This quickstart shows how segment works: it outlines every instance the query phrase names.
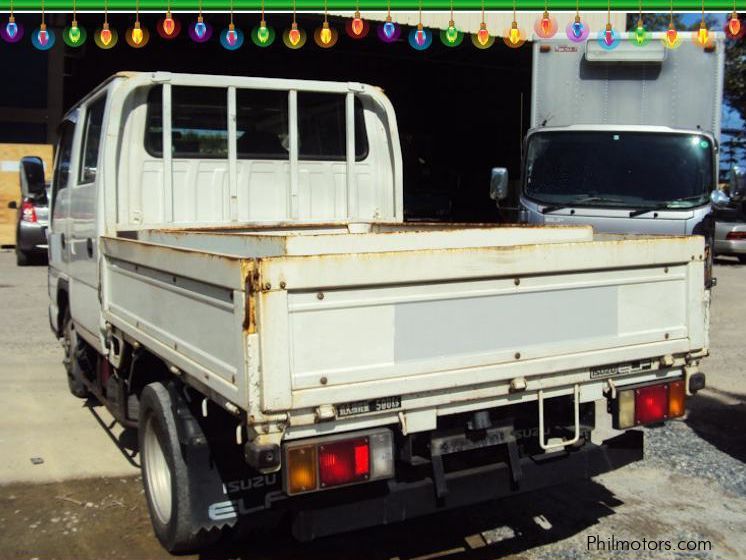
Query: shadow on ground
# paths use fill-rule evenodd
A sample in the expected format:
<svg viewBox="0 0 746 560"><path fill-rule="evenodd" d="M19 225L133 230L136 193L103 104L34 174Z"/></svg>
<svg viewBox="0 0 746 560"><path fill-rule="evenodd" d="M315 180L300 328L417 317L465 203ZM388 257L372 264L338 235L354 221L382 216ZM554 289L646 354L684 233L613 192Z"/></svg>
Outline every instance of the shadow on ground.
<svg viewBox="0 0 746 560"><path fill-rule="evenodd" d="M746 462L746 437L744 437L744 426L746 426L746 395L737 394L712 388L699 392L696 397L689 400L688 405L689 411L685 421L694 431L698 436L707 441L723 452L742 462Z"/></svg>
<svg viewBox="0 0 746 560"><path fill-rule="evenodd" d="M367 559L401 559L425 557L432 558L447 555L449 559L464 560L486 560L522 552L540 545L562 540L594 526L600 519L613 513L622 503L605 487L593 481L584 481L545 491L527 494L393 525L324 538L310 543L298 543L292 540L286 527L264 532L255 531L229 537L234 542L227 542L201 554L200 560L315 559L344 558Z"/></svg>

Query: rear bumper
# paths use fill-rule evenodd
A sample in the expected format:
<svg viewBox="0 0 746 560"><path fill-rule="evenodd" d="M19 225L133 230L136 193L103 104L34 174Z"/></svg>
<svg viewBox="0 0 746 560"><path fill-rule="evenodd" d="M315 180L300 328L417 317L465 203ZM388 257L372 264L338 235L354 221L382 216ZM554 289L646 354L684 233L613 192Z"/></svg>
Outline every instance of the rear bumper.
<svg viewBox="0 0 746 560"><path fill-rule="evenodd" d="M739 254L746 254L746 240L715 240L715 253L718 254L728 255Z"/></svg>
<svg viewBox="0 0 746 560"><path fill-rule="evenodd" d="M31 252L46 253L47 249L46 224L20 222L18 231L17 246L18 250L31 253Z"/></svg>
<svg viewBox="0 0 746 560"><path fill-rule="evenodd" d="M305 541L324 536L368 527L389 524L425 515L484 502L577 480L586 479L643 459L643 432L630 431L597 445L588 443L580 449L567 453L562 452L539 458L526 457L520 460L523 478L518 487L512 484L510 471L506 462L445 474L449 492L442 500L436 499L432 478L411 482L389 481L386 490L379 495L359 497L351 494L345 503L333 502L336 493L321 493L302 501L289 500L283 504L294 512L293 533L298 540Z"/></svg>

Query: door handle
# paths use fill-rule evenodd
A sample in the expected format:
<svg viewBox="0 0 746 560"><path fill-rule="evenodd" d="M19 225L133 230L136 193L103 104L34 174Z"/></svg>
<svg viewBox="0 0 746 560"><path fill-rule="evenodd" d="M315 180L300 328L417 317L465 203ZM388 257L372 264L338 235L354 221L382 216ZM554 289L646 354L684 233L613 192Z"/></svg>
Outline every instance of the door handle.
<svg viewBox="0 0 746 560"><path fill-rule="evenodd" d="M66 238L64 233L61 233L60 236L60 240L61 248L64 250L66 247Z"/></svg>
<svg viewBox="0 0 746 560"><path fill-rule="evenodd" d="M89 258L93 258L93 242L92 238L87 238L86 242L86 246L87 252Z"/></svg>

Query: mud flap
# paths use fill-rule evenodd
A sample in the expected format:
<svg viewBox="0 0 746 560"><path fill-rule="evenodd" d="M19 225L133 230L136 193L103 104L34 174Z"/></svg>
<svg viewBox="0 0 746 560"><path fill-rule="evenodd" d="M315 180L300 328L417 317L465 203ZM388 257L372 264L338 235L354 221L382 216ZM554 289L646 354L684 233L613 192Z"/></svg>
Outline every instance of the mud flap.
<svg viewBox="0 0 746 560"><path fill-rule="evenodd" d="M189 492L191 504L192 526L195 530L231 527L236 525L240 517L270 508L272 498L281 495L281 478L278 473L263 475L247 465L244 459L242 446L237 444L233 437L235 432L230 423L235 427L236 421L215 406L210 406L207 417L202 417L197 401L189 402L190 394L183 386L172 383L169 387L177 430L183 456L188 468ZM193 398L197 393L190 393Z"/></svg>

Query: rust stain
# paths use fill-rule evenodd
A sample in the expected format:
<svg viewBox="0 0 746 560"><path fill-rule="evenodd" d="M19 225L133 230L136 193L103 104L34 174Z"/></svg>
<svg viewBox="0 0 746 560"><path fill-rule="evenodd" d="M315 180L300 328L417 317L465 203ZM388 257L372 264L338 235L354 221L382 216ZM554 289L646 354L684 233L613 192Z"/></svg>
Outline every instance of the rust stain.
<svg viewBox="0 0 746 560"><path fill-rule="evenodd" d="M256 331L256 303L255 299L258 290L256 285L259 279L258 270L254 259L244 259L241 263L241 272L245 287L245 309L243 325L243 331L247 334L254 334Z"/></svg>

